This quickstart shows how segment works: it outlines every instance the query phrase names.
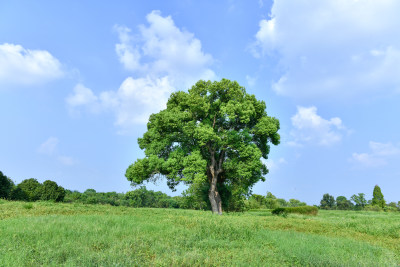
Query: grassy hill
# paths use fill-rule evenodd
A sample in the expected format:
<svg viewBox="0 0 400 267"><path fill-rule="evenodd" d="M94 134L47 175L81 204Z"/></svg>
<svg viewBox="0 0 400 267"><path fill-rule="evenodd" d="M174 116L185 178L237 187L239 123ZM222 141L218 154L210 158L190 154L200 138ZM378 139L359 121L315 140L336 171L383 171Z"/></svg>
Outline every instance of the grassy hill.
<svg viewBox="0 0 400 267"><path fill-rule="evenodd" d="M39 265L52 266L141 266L145 265L166 266L174 265L195 266L250 266L291 266L295 265L330 266L398 266L400 262L400 213L389 213L342 211L320 211L318 216L309 216L290 214L287 218L271 215L270 211L262 211L242 213L233 213L216 216L204 211L165 209L139 209L124 207L43 202L29 203L0 201L0 266L35 266Z"/></svg>

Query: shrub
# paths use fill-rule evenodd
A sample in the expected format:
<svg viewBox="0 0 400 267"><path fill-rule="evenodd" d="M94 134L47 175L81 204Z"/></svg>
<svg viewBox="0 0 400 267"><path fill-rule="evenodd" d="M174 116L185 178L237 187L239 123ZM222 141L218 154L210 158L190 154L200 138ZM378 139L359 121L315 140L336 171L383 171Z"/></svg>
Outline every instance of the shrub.
<svg viewBox="0 0 400 267"><path fill-rule="evenodd" d="M286 213L287 213L286 210L286 208L282 208L283 207L279 208L275 208L274 211L273 209L271 213L274 215L282 215Z"/></svg>
<svg viewBox="0 0 400 267"><path fill-rule="evenodd" d="M318 208L313 206L302 206L300 207L291 207L281 208L277 208L272 211L272 214L277 215L282 215L286 213L294 213L306 215L317 215L318 211Z"/></svg>
<svg viewBox="0 0 400 267"><path fill-rule="evenodd" d="M33 208L33 204L31 203L27 203L23 205L24 210L25 209L29 209L28 210Z"/></svg>
<svg viewBox="0 0 400 267"><path fill-rule="evenodd" d="M381 206L373 205L367 205L364 210L369 211L383 211L383 208L379 207Z"/></svg>
<svg viewBox="0 0 400 267"><path fill-rule="evenodd" d="M387 212L397 212L398 211L397 207L387 206L385 208L384 206L384 211Z"/></svg>

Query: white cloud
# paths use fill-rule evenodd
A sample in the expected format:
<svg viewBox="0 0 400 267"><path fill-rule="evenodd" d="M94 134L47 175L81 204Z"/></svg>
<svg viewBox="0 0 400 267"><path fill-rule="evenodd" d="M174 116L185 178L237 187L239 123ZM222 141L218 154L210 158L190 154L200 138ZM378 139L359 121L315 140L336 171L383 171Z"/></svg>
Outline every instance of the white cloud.
<svg viewBox="0 0 400 267"><path fill-rule="evenodd" d="M139 25L139 33L135 36L131 35L131 30L123 26L114 26L118 33L120 41L116 46L116 51L120 61L127 70L137 71L143 75L141 76L160 77L168 76L170 81L180 90L184 90L191 86L199 79L211 79L215 78L215 74L209 67L213 62L212 56L203 52L200 40L194 37L193 33L177 28L170 16L162 17L160 11L153 11L146 16L149 26Z"/></svg>
<svg viewBox="0 0 400 267"><path fill-rule="evenodd" d="M353 153L351 158L348 161L359 164L366 167L377 167L387 165L389 159L397 155L400 155L400 148L396 146L391 143L382 143L370 141L369 143L369 147L371 151L370 153Z"/></svg>
<svg viewBox="0 0 400 267"><path fill-rule="evenodd" d="M309 107L305 107L297 106L297 113L291 118L292 124L294 129L290 132L294 139L293 141L288 142L288 145L296 146L300 146L307 143L320 145L324 146L328 146L332 145L341 141L344 129L346 130L340 118L336 117L332 118L328 120L323 118L317 114L317 108L313 106Z"/></svg>
<svg viewBox="0 0 400 267"><path fill-rule="evenodd" d="M52 155L56 150L56 148L59 142L59 139L55 137L49 137L47 140L40 145L37 151L41 154Z"/></svg>
<svg viewBox="0 0 400 267"><path fill-rule="evenodd" d="M400 23L398 13L400 6L400 2L395 0L375 1L366 0L356 1L340 0L318 1L301 0L294 2L275 0L269 18L260 21L259 30L255 35L255 41L252 47L252 51L255 57L268 56L277 56L282 74L274 83L273 88L278 94L296 97L316 97L323 96L352 97L362 95L380 93L384 90L392 92L400 89Z"/></svg>
<svg viewBox="0 0 400 267"><path fill-rule="evenodd" d="M123 127L139 123L147 123L150 115L166 108L167 99L174 90L167 76L159 79L152 79L148 77L135 79L128 77L121 85L117 92L105 92L100 95L101 102L104 107L109 107L115 112L116 118L116 125Z"/></svg>
<svg viewBox="0 0 400 267"><path fill-rule="evenodd" d="M119 37L120 43L116 44L115 49L117 54L120 61L124 66L127 70L134 71L141 69L140 62L140 54L137 48L132 46L132 38L130 35L131 30L124 26L120 26L116 25L114 28L117 32Z"/></svg>
<svg viewBox="0 0 400 267"><path fill-rule="evenodd" d="M41 144L37 150L38 153L41 154L46 155L52 158L56 159L64 165L73 165L77 162L71 157L61 155L57 152L57 148L59 143L59 139L55 137L49 137L46 141Z"/></svg>
<svg viewBox="0 0 400 267"><path fill-rule="evenodd" d="M166 107L166 103L171 93L176 90L185 90L189 88L200 79L215 79L215 73L209 68L213 61L212 56L203 52L200 41L191 33L176 27L171 17L162 17L159 11L153 11L146 16L149 26L139 25L137 34L132 33L131 29L124 26L115 26L114 30L118 33L119 41L115 48L119 60L126 70L134 72L135 76L126 78L117 90L101 92L97 94L79 83L74 89L74 93L65 99L70 110L74 111L80 108L86 109L93 113L101 111L114 112L116 119L115 124L126 129L136 124L142 124L147 122L150 114L158 112Z"/></svg>
<svg viewBox="0 0 400 267"><path fill-rule="evenodd" d="M40 84L62 77L64 74L60 62L47 51L43 50L32 50L26 49L19 45L5 43L0 45L0 85L25 85Z"/></svg>
<svg viewBox="0 0 400 267"><path fill-rule="evenodd" d="M69 109L73 112L78 112L80 107L94 113L105 112L109 111L114 113L116 118L115 124L124 128L128 128L133 125L147 123L150 115L166 108L167 101L174 88L171 84L167 75L166 77L153 79L149 77L135 79L128 77L121 85L118 90L102 92L96 97L92 90L80 84L75 87L74 94L69 96L66 100Z"/></svg>
<svg viewBox="0 0 400 267"><path fill-rule="evenodd" d="M86 108L90 111L94 113L96 113L100 111L99 101L98 97L94 94L92 90L86 87L82 84L78 84L74 87L73 91L74 93L66 98L66 102L71 112L75 112L77 108L81 106Z"/></svg>

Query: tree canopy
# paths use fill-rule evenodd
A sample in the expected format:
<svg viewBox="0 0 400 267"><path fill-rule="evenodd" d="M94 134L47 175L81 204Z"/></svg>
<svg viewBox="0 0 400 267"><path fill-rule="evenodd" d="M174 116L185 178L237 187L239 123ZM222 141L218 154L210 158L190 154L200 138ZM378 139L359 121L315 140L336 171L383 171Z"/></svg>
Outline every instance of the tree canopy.
<svg viewBox="0 0 400 267"><path fill-rule="evenodd" d="M12 180L9 177L5 176L0 170L0 198L5 198L5 199L9 198L9 195L11 191L14 186L14 184Z"/></svg>
<svg viewBox="0 0 400 267"><path fill-rule="evenodd" d="M172 189L181 182L189 185L191 190L195 191L208 186L208 197L213 213L222 213L222 205L221 192L227 195L242 195L247 194L253 185L260 180L264 181L268 170L261 158L267 159L270 149L270 143L278 145L280 140L278 119L267 115L265 102L257 100L255 96L246 93L245 88L241 86L235 81L223 79L219 81L199 81L187 92L179 91L171 94L167 104L167 108L156 114L152 114L147 125L147 131L138 141L140 148L144 150L146 156L129 166L126 172L126 177L134 185L140 184L144 181L153 181L162 176L166 177L168 185Z"/></svg>
<svg viewBox="0 0 400 267"><path fill-rule="evenodd" d="M324 193L322 200L320 202L320 207L323 209L334 209L336 204L335 198L327 193L325 195Z"/></svg>
<svg viewBox="0 0 400 267"><path fill-rule="evenodd" d="M384 199L384 197L379 186L377 185L375 185L373 192L372 205L374 206L378 206L382 208L384 208L386 203Z"/></svg>

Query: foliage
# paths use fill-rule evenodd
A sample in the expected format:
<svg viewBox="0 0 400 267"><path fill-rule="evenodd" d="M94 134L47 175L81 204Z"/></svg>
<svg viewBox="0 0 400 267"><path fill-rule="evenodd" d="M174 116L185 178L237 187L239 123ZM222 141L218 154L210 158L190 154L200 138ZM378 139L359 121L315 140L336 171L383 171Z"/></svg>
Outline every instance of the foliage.
<svg viewBox="0 0 400 267"><path fill-rule="evenodd" d="M389 206L390 205L386 206L385 205L384 210L386 212L397 212L398 211L397 207Z"/></svg>
<svg viewBox="0 0 400 267"><path fill-rule="evenodd" d="M384 197L379 186L377 185L375 185L373 192L372 205L382 207L380 208L384 208L385 206L385 202Z"/></svg>
<svg viewBox="0 0 400 267"><path fill-rule="evenodd" d="M58 186L56 182L48 180L46 180L41 188L40 197L41 200L50 200L58 202L63 201L66 193L64 188L60 186Z"/></svg>
<svg viewBox="0 0 400 267"><path fill-rule="evenodd" d="M342 210L351 210L353 207L354 206L353 203L344 196L338 196L336 199L336 201L337 209Z"/></svg>
<svg viewBox="0 0 400 267"><path fill-rule="evenodd" d="M277 208L272 211L272 214L276 215L280 215L285 214L294 213L306 215L317 215L318 213L318 208L314 206L302 206L300 207L291 207L281 208Z"/></svg>
<svg viewBox="0 0 400 267"><path fill-rule="evenodd" d="M277 216L287 214L286 209L287 208L280 207L278 208L276 208L271 211L272 214L275 215L279 215Z"/></svg>
<svg viewBox="0 0 400 267"><path fill-rule="evenodd" d="M279 207L279 205L277 199L271 192L267 192L267 194L265 198L265 206L269 209L274 209L278 207Z"/></svg>
<svg viewBox="0 0 400 267"><path fill-rule="evenodd" d="M18 197L22 197L25 199L18 199L16 200L36 201L40 199L42 191L42 187L43 185L36 180L38 179L32 178L23 180L20 184L16 185L22 192L18 194Z"/></svg>
<svg viewBox="0 0 400 267"><path fill-rule="evenodd" d="M155 192L151 190L147 190L144 186L135 190L127 192L126 194L113 192L109 192L105 193L101 192L97 192L93 189L88 189L83 193L75 191L66 190L65 202L74 202L86 204L106 204L114 206L144 207L163 208L183 208L183 204L182 197L171 197L159 191Z"/></svg>
<svg viewBox="0 0 400 267"><path fill-rule="evenodd" d="M10 198L10 194L14 186L14 184L13 182L10 178L6 176L0 171L0 198L8 199Z"/></svg>
<svg viewBox="0 0 400 267"><path fill-rule="evenodd" d="M289 207L298 207L305 206L308 205L304 202L299 201L301 200L293 199L289 199L288 206Z"/></svg>
<svg viewBox="0 0 400 267"><path fill-rule="evenodd" d="M142 184L143 181L153 181L161 176L165 176L171 189L181 182L192 188L191 192L198 190L202 191L203 186L208 185L208 200L214 213L222 213L222 206L228 209L238 209L233 203L243 205L245 196L256 182L265 180L264 176L268 171L261 158L267 159L270 149L269 143L279 145L279 121L275 118L267 116L265 103L256 99L254 95L250 95L236 82L223 79L219 82L203 81L197 82L187 93L181 91L173 93L169 98L166 109L151 115L147 127L147 131L138 141L140 147L145 153L145 158L139 159L126 170L126 178L134 185ZM223 195L221 189L226 191Z"/></svg>
<svg viewBox="0 0 400 267"><path fill-rule="evenodd" d="M289 207L285 208L285 211L288 213L294 213L308 215L317 215L318 213L318 208L314 206L300 206L298 207Z"/></svg>
<svg viewBox="0 0 400 267"><path fill-rule="evenodd" d="M322 199L320 203L320 208L323 209L335 209L335 204L336 206L335 199L335 198L327 193L325 194L324 194Z"/></svg>
<svg viewBox="0 0 400 267"><path fill-rule="evenodd" d="M358 195L355 195L355 194L351 196L351 200L355 203L355 208L356 210L360 210L364 209L364 208L367 204L367 200L365 198L365 194L363 193L358 193Z"/></svg>
<svg viewBox="0 0 400 267"><path fill-rule="evenodd" d="M367 211L377 211L381 212L379 211L384 211L384 210L381 206L375 205L366 205L364 209Z"/></svg>

